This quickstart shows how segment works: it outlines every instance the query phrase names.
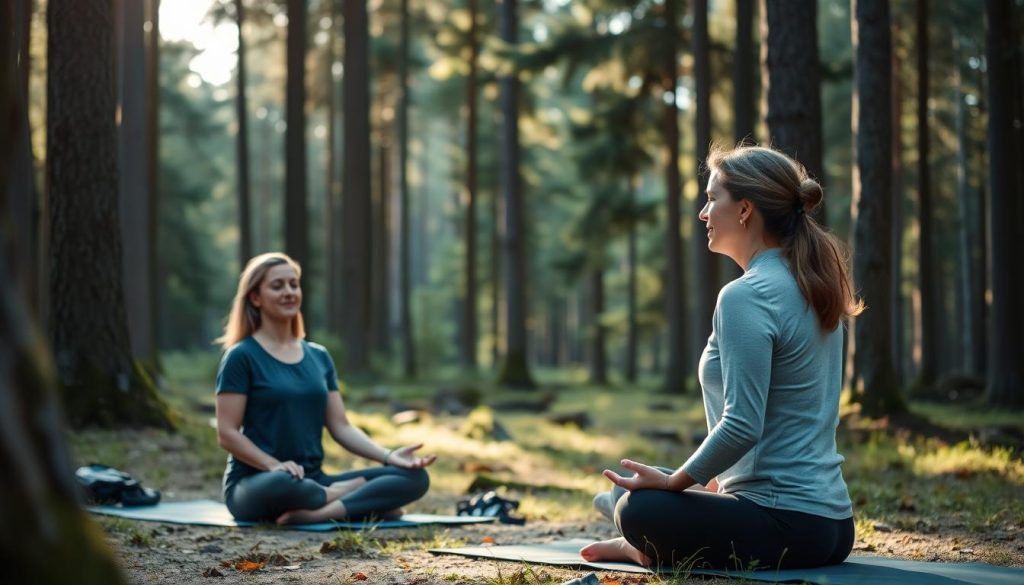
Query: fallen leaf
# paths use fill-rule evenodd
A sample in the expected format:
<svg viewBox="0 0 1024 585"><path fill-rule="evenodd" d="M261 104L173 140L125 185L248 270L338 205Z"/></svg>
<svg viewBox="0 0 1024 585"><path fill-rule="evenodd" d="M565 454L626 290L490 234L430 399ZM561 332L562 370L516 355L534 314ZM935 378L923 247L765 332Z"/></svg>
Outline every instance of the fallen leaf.
<svg viewBox="0 0 1024 585"><path fill-rule="evenodd" d="M336 552L338 550L338 546L336 542L332 541L327 541L322 544L320 551L321 554L332 552Z"/></svg>
<svg viewBox="0 0 1024 585"><path fill-rule="evenodd" d="M482 542L486 544L493 544L496 542L495 541L494 537L490 536L485 536L482 538Z"/></svg>
<svg viewBox="0 0 1024 585"><path fill-rule="evenodd" d="M237 570L245 572L251 572L260 570L265 567L265 563L261 562L257 562L247 560L238 562L234 565Z"/></svg>
<svg viewBox="0 0 1024 585"><path fill-rule="evenodd" d="M351 578L352 579L359 581L364 581L368 579L367 575L366 574L361 572L357 572L352 575Z"/></svg>

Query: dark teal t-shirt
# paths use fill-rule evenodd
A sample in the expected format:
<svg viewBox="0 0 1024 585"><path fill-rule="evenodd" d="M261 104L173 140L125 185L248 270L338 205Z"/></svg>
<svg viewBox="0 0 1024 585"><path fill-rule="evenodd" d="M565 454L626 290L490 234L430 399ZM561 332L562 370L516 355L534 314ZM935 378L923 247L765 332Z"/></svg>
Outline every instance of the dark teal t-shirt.
<svg viewBox="0 0 1024 585"><path fill-rule="evenodd" d="M307 475L319 471L323 459L322 430L324 426L328 392L338 390L336 370L330 355L322 345L301 340L303 359L295 364L288 364L273 357L253 337L247 337L227 350L221 360L216 381L216 393L245 393L247 399L241 432L259 448L281 461L291 460L303 466ZM229 455L223 483L226 490L242 478L259 471Z"/></svg>

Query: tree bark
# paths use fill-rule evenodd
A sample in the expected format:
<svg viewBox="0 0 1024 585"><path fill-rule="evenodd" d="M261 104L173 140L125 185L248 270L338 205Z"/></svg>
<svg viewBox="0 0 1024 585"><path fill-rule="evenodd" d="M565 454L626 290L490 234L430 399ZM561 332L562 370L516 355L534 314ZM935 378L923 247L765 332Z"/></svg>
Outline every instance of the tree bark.
<svg viewBox="0 0 1024 585"><path fill-rule="evenodd" d="M409 214L410 196L408 182L408 147L409 137L408 112L410 99L409 95L408 64L410 47L409 12L409 0L401 0L401 33L399 60L399 97L400 101L398 109L399 185L399 194L401 202L401 232L403 240L402 261L401 269L402 275L403 304L401 310L403 346L403 372L408 379L416 376L417 367L413 331L412 313L410 305L412 292L409 282L410 241L409 236Z"/></svg>
<svg viewBox="0 0 1024 585"><path fill-rule="evenodd" d="M9 72L11 97L15 105L9 112L13 119L2 121L14 130L8 137L13 141L10 180L2 194L6 199L5 205L9 208L10 228L2 243L12 271L19 284L19 292L24 303L34 315L38 313L38 229L38 193L35 186L35 174L29 118L28 79L30 59L30 47L32 0L14 0L11 9L12 46L9 55L4 55L12 64Z"/></svg>
<svg viewBox="0 0 1024 585"><path fill-rule="evenodd" d="M637 375L638 334L637 325L637 231L636 222L632 221L628 226L627 239L627 337L626 360L626 380L631 383L636 381ZM628 191L631 209L635 210L636 204L635 179L631 176L627 182Z"/></svg>
<svg viewBox="0 0 1024 585"><path fill-rule="evenodd" d="M700 225L700 221L696 219L704 205L708 174L703 172L711 141L711 103L710 44L708 28L708 0L693 0L694 11L692 48L694 63L695 104L696 164L695 172L698 180L698 189L692 221ZM699 358L698 352L702 349L711 333L712 319L721 279L719 257L709 250L702 229L695 229L693 274L697 284L697 310L694 323L696 334L691 347L694 353L687 358L695 363Z"/></svg>
<svg viewBox="0 0 1024 585"><path fill-rule="evenodd" d="M112 63L113 16L112 5L104 0L51 0L48 6L48 40L49 72L47 84L48 156L51 237L50 254L51 332L58 373L70 423L78 428L87 425L111 426L140 425L171 426L165 409L151 381L131 354L122 284L122 245L117 199L118 191L116 105Z"/></svg>
<svg viewBox="0 0 1024 585"><path fill-rule="evenodd" d="M903 412L907 409L897 386L893 363L891 299L891 238L875 236L891 233L891 95L891 48L889 7L887 0L855 0L852 37L855 49L855 89L853 106L854 166L852 209L854 228L854 278L861 296L869 308L853 320L854 340L849 346L853 367L850 383L865 413L873 417Z"/></svg>
<svg viewBox="0 0 1024 585"><path fill-rule="evenodd" d="M386 142L383 138L378 146L379 174L379 185L375 192L376 196L373 205L373 240L371 253L373 258L372 264L379 269L371 271L372 285L372 346L375 351L383 355L389 355L391 350L390 324L389 281L389 260L390 256L389 243L391 236L390 222L391 176L390 151ZM381 134L385 131L382 127Z"/></svg>
<svg viewBox="0 0 1024 585"><path fill-rule="evenodd" d="M147 276L149 281L152 336L158 349L160 341L160 320L161 294L163 278L163 267L158 248L158 214L161 201L159 187L159 145L160 123L159 119L160 103L160 43L159 12L160 0L147 0L147 19L150 25L146 41L146 115L147 191L149 198L147 224L149 228L149 271ZM158 360L156 367L158 376L161 366Z"/></svg>
<svg viewBox="0 0 1024 585"><path fill-rule="evenodd" d="M762 0L762 72L763 102L769 137L773 145L800 161L818 182L824 182L820 72L817 32L817 0ZM827 223L827 214L823 203L815 217L822 223Z"/></svg>
<svg viewBox="0 0 1024 585"><path fill-rule="evenodd" d="M734 76L734 135L736 142L752 144L756 142L755 123L755 115L756 105L754 89L754 77L755 73L754 60L754 38L753 33L755 0L736 0L736 30Z"/></svg>
<svg viewBox="0 0 1024 585"><path fill-rule="evenodd" d="M370 258L372 246L371 237L370 132L369 115L368 18L365 0L345 0L343 18L345 43L343 89L344 123L343 129L345 150L343 174L343 206L344 236L343 276L345 296L345 371L352 375L365 374L369 366L369 317L371 309L370 285Z"/></svg>
<svg viewBox="0 0 1024 585"><path fill-rule="evenodd" d="M1013 28L1013 12L1010 0L986 0L986 54L989 72L987 94L989 110L988 136L990 201L989 212L990 229L991 285L990 355L987 399L990 405L1017 408L1024 406L1024 335L1021 328L1024 317L1020 303L1024 293L1024 281L1014 247L1007 244L1014 241L1022 219L1021 188L1015 166L1019 166L1022 154L1019 131L1014 133L1015 116L1021 114L1013 99L1020 99L1020 69L1015 67L1014 55L1016 39Z"/></svg>
<svg viewBox="0 0 1024 585"><path fill-rule="evenodd" d="M928 49L928 0L916 0L916 23L917 65L918 76L916 109L918 154L917 169L918 177L919 253L918 259L919 281L921 304L921 363L916 384L920 388L932 390L939 373L941 317L940 308L942 304L939 286L936 276L934 255L933 211L930 181L929 156L930 149L928 99L929 92Z"/></svg>
<svg viewBox="0 0 1024 585"><path fill-rule="evenodd" d="M667 37L663 65L664 69L663 88L667 102L663 109L663 136L665 143L665 159L667 223L665 229L666 273L665 301L669 343L665 390L672 394L686 391L686 378L690 371L685 331L685 306L684 297L686 293L680 224L681 219L680 200L682 193L682 183L678 164L680 151L680 138L676 97L678 57L677 52L678 26L677 17L678 0L665 0L665 14Z"/></svg>
<svg viewBox="0 0 1024 585"><path fill-rule="evenodd" d="M591 340L590 349L590 384L603 386L608 384L607 367L607 362L604 326L601 321L604 310L604 269L596 268L590 271L590 290L591 294L590 305Z"/></svg>
<svg viewBox="0 0 1024 585"><path fill-rule="evenodd" d="M477 337L478 333L477 316L477 162L477 65L479 48L477 37L477 0L469 0L468 7L470 20L468 34L469 58L465 92L466 106L466 155L465 222L464 230L465 246L465 277L462 308L463 312L461 334L461 359L463 367L473 370L477 368Z"/></svg>
<svg viewBox="0 0 1024 585"><path fill-rule="evenodd" d="M340 18L339 6L342 0L330 0L331 27L328 41L327 78L328 87L327 128L326 201L325 209L326 259L327 284L325 288L327 296L326 303L328 328L333 333L340 336L343 330L343 311L341 303L343 283L341 276L342 241L341 196L337 161L338 157L337 122L337 83L334 78L334 65L337 59L337 39L340 34L339 26Z"/></svg>
<svg viewBox="0 0 1024 585"><path fill-rule="evenodd" d="M904 298L902 289L903 275L902 267L903 253L903 149L901 137L903 112L902 101L902 61L894 47L892 53L891 92L892 104L891 108L892 178L891 198L892 208L892 234L891 238L892 254L892 313L893 325L892 330L893 364L896 384L903 388L905 382L904 349ZM898 28L894 25L891 39L898 39Z"/></svg>
<svg viewBox="0 0 1024 585"><path fill-rule="evenodd" d="M531 388L535 387L529 368L526 325L527 312L524 203L521 188L519 165L518 109L519 89L519 80L516 72L500 77L500 104L502 116L501 157L504 163L501 167L501 179L505 202L504 214L503 250L506 299L506 337L504 362L498 380L500 385L522 388ZM501 0L500 37L509 46L516 46L518 42L517 0Z"/></svg>
<svg viewBox="0 0 1024 585"><path fill-rule="evenodd" d="M305 74L307 19L307 0L287 0L288 22L287 47L286 117L285 156L286 163L285 220L285 248L287 253L302 266L308 269L309 253L306 166L307 162L305 134L306 124L305 105L306 101ZM309 307L311 287L307 283L304 301Z"/></svg>
<svg viewBox="0 0 1024 585"><path fill-rule="evenodd" d="M146 78L146 65L145 11L144 0L124 0L119 3L122 11L120 22L119 69L120 124L119 133L119 208L124 242L122 259L124 280L125 306L132 353L150 373L156 371L157 355L151 287L150 268L149 264L154 256L151 250L154 242L148 220L152 199L147 192L149 155L143 145L147 145Z"/></svg>
<svg viewBox="0 0 1024 585"><path fill-rule="evenodd" d="M973 259L973 241L975 234L973 217L974 197L969 182L969 141L966 116L965 95L960 69L962 60L959 33L953 31L954 72L953 92L955 101L955 130L957 138L957 194L959 262L960 268L958 275L959 294L958 311L961 328L957 350L964 374L973 375L979 371L974 360L974 315L972 310L975 305L973 297L974 290L972 286L977 276L978 271Z"/></svg>
<svg viewBox="0 0 1024 585"><path fill-rule="evenodd" d="M251 199L250 190L249 144L247 95L247 82L245 56L244 21L244 0L234 0L238 32L237 66L236 81L237 85L236 108L236 117L238 128L236 137L237 161L238 218L239 226L239 261L240 271L253 255L250 203Z"/></svg>

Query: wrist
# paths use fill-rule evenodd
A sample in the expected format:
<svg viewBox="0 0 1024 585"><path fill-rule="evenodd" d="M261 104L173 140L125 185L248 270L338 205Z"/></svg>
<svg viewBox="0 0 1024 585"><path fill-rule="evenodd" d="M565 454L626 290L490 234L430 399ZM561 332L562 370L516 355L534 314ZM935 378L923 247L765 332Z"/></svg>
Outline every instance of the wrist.
<svg viewBox="0 0 1024 585"><path fill-rule="evenodd" d="M387 449L381 461L383 465L388 465L389 458L392 456L395 450L393 449Z"/></svg>

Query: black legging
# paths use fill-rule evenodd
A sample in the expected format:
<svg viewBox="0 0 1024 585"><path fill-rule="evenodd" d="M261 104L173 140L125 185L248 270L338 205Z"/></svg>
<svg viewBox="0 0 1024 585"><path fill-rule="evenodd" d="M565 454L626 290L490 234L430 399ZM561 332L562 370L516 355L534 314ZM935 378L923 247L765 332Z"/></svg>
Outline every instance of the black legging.
<svg viewBox="0 0 1024 585"><path fill-rule="evenodd" d="M841 563L851 552L854 540L854 518L835 520L806 513L762 507L742 497L698 491L671 492L659 490L640 490L623 494L616 505L614 519L617 528L627 541L663 568L689 567L737 570L810 568Z"/></svg>
<svg viewBox="0 0 1024 585"><path fill-rule="evenodd" d="M312 510L321 508L328 503L323 487L335 482L364 477L367 483L339 499L346 509L346 519L357 519L394 510L419 499L427 492L430 478L424 469L407 469L390 466L383 466L350 471L336 475L328 475L321 472L310 474L301 480L284 471L261 472L241 479L225 493L226 506L236 519L246 521L272 521L285 512L296 510Z"/></svg>

